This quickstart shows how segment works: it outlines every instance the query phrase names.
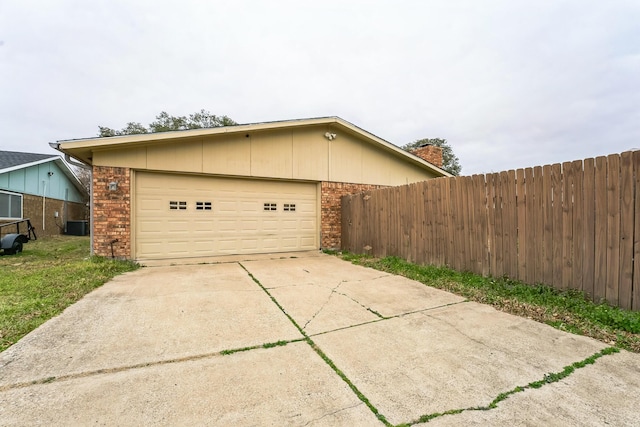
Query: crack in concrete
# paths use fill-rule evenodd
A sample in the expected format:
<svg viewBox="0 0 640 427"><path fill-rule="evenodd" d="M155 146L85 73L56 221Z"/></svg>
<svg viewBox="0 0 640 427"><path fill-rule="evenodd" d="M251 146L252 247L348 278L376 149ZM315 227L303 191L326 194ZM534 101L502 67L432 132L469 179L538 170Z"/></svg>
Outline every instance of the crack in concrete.
<svg viewBox="0 0 640 427"><path fill-rule="evenodd" d="M385 319L385 317L371 308L366 306L350 296L336 290L344 283L355 283L367 281L367 282L376 280L387 277L390 275L382 275L371 279L353 280L343 280L338 283L335 287L331 289L331 293L325 302L318 310L302 327L304 330L315 319L326 306L329 302L334 294L334 293L348 298L381 319ZM323 288L322 286L315 284L313 285Z"/></svg>
<svg viewBox="0 0 640 427"><path fill-rule="evenodd" d="M317 317L328 304L332 297L336 291L345 281L341 281L335 287L331 289L331 292L326 300L322 305L316 312L302 327L303 330Z"/></svg>
<svg viewBox="0 0 640 427"><path fill-rule="evenodd" d="M391 274L385 274L372 278L363 279L353 280L343 280L344 283L353 283L366 282L373 281L392 276Z"/></svg>
<svg viewBox="0 0 640 427"><path fill-rule="evenodd" d="M413 314L431 311L441 308L448 307L460 304L472 302L469 300L463 300L461 301L460 301L449 303L444 304L432 307L425 308L403 313L396 315L388 317L389 319L398 317L396 318L407 316Z"/></svg>
<svg viewBox="0 0 640 427"><path fill-rule="evenodd" d="M381 319L385 319L385 316L382 315L376 311L369 307L361 303L357 300L350 296L344 293L339 292L335 292L339 295L345 296L346 297L359 305L363 308L375 315Z"/></svg>
<svg viewBox="0 0 640 427"><path fill-rule="evenodd" d="M453 324L444 319L437 318L430 314L426 313L425 312L425 316L430 318L436 321L438 321L452 328L461 335L479 345L488 349L493 349L484 342L478 339L471 336L457 327Z"/></svg>
<svg viewBox="0 0 640 427"><path fill-rule="evenodd" d="M379 322L383 321L397 318L401 318L409 315L423 312L433 310L440 308L459 304L469 302L468 300L464 300L466 301L461 301L442 305L438 306L395 315L386 317L382 316L377 319L359 323L330 330L319 332L310 336L318 336L334 332L357 327L365 325Z"/></svg>
<svg viewBox="0 0 640 427"><path fill-rule="evenodd" d="M341 408L335 411L325 414L320 417L311 420L304 424L304 426L307 426L311 424L321 420L324 418L335 415L335 414L363 405L363 402L360 402L353 405L347 407Z"/></svg>
<svg viewBox="0 0 640 427"><path fill-rule="evenodd" d="M299 283L283 285L277 285L273 286L265 287L265 289L280 289L293 287L310 286L322 287L312 282L308 282L310 283Z"/></svg>

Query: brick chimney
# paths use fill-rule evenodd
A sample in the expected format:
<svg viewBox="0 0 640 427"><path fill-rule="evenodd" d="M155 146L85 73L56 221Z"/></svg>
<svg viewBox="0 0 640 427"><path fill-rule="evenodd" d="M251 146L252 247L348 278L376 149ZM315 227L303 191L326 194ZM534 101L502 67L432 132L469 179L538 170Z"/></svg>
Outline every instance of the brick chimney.
<svg viewBox="0 0 640 427"><path fill-rule="evenodd" d="M411 153L432 164L440 168L443 166L442 148L434 145L426 144L415 149L411 151Z"/></svg>

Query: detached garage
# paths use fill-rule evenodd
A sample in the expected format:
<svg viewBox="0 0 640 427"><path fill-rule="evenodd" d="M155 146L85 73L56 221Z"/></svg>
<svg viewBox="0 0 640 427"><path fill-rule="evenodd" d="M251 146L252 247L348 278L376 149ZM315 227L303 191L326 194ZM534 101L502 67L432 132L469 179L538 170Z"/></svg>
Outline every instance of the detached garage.
<svg viewBox="0 0 640 427"><path fill-rule="evenodd" d="M53 144L57 149L92 168L92 249L98 254L140 260L301 251L340 247L340 199L342 195L387 186L400 185L448 175L441 167L441 154L438 147L428 147L413 155L337 117L330 117L172 132L63 141Z"/></svg>

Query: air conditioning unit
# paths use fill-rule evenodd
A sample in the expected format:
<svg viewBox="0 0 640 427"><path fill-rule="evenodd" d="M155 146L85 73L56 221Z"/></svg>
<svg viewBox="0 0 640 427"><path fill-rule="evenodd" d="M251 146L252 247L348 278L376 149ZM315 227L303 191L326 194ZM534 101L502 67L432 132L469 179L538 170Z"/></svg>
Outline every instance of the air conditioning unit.
<svg viewBox="0 0 640 427"><path fill-rule="evenodd" d="M65 234L69 235L84 236L89 234L89 230L88 221L84 220L80 220L78 221L67 221L66 226L66 232Z"/></svg>

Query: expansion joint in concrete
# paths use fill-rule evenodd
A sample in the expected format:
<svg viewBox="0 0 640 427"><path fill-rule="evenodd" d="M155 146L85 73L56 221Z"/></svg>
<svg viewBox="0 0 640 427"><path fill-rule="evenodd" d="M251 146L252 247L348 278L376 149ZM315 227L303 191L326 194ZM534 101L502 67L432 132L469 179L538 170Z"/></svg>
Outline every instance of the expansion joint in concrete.
<svg viewBox="0 0 640 427"><path fill-rule="evenodd" d="M0 392L6 391L11 389L22 388L31 386L56 382L66 381L98 375L115 373L151 367L154 366L178 363L198 360L220 356L225 353L219 352L213 352L179 358L154 361L131 365L76 373L59 376L54 376L31 381L4 385L0 387Z"/></svg>

